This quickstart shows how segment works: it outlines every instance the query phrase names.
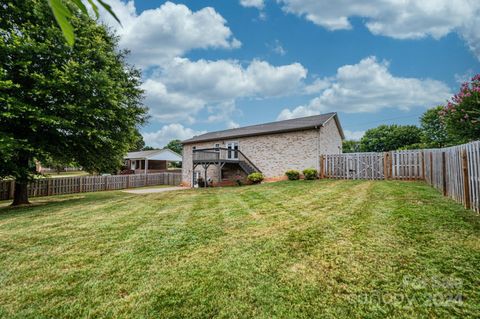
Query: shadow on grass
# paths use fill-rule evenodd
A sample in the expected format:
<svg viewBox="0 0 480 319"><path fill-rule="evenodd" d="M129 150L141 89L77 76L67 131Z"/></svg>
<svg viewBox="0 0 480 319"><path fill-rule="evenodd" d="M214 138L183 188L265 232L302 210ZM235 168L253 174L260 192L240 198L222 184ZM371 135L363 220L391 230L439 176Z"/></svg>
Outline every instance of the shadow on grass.
<svg viewBox="0 0 480 319"><path fill-rule="evenodd" d="M89 193L69 195L65 195L46 197L30 198L31 205L11 206L11 201L4 201L0 202L0 220L7 218L25 214L27 213L36 215L51 212L52 210L56 210L64 208L70 208L74 205L87 205L91 203L99 203L97 202L123 196L127 197L130 195L115 191L113 192Z"/></svg>

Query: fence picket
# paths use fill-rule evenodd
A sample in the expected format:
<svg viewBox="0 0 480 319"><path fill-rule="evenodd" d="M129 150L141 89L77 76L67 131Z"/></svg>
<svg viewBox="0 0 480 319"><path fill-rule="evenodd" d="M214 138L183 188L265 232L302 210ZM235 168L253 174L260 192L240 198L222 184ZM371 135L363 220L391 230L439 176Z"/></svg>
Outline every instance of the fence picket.
<svg viewBox="0 0 480 319"><path fill-rule="evenodd" d="M133 175L96 176L81 176L75 177L53 178L37 179L29 183L28 188L28 192L30 197L48 196L55 195L69 194L85 192L94 192L106 190L114 190L146 186L163 185L179 185L181 182L181 173L160 172L158 173ZM0 180L0 200L13 199L13 192L14 180Z"/></svg>
<svg viewBox="0 0 480 319"><path fill-rule="evenodd" d="M416 180L423 180L428 184L441 191L445 195L480 213L480 140L467 144L440 149L411 150L380 153L355 153L322 155L322 169L321 176L338 179L392 179L409 181ZM463 153L465 151L467 172L463 173ZM470 194L465 194L466 190Z"/></svg>

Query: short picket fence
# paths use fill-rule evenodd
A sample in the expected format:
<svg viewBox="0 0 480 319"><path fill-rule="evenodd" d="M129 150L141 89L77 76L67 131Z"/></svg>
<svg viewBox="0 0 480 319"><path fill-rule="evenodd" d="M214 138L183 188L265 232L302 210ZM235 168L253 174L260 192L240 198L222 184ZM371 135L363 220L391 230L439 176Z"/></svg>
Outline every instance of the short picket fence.
<svg viewBox="0 0 480 319"><path fill-rule="evenodd" d="M56 195L70 194L88 192L94 192L110 190L116 190L149 186L166 185L176 186L181 184L181 172L162 172L160 173L141 174L129 175L95 176L81 176L54 178L40 178L33 181L28 184L28 189L29 197L49 196ZM13 180L4 180L0 182L0 200L5 200L13 198L15 183Z"/></svg>

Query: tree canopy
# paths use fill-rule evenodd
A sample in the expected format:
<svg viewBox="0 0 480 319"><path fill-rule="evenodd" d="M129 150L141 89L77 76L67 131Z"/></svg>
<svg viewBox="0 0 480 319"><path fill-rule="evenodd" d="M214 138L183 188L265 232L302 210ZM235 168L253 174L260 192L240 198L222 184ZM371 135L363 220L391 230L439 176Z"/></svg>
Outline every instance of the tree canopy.
<svg viewBox="0 0 480 319"><path fill-rule="evenodd" d="M469 81L462 84L459 92L453 96L441 112L442 118L446 126L448 133L461 143L480 139L480 74L478 74Z"/></svg>
<svg viewBox="0 0 480 319"><path fill-rule="evenodd" d="M351 140L344 140L342 144L342 152L345 153L352 153L359 152L360 150L360 143L359 141Z"/></svg>
<svg viewBox="0 0 480 319"><path fill-rule="evenodd" d="M451 145L455 144L455 141L451 135L447 131L445 123L443 119L439 113L443 110L443 106L438 106L428 110L421 116L420 121L422 132L422 141L424 148L440 148Z"/></svg>
<svg viewBox="0 0 480 319"><path fill-rule="evenodd" d="M146 150L147 150L146 147L143 137L139 131L138 130L134 132L135 137L135 141L134 143L129 150L131 152Z"/></svg>
<svg viewBox="0 0 480 319"><path fill-rule="evenodd" d="M56 20L58 25L62 31L64 38L71 47L74 43L75 37L75 31L73 26L70 20L71 20L74 15L75 11L80 12L83 14L88 15L88 10L84 3L80 0L48 0L48 3L53 14ZM95 14L98 19L99 15L99 10L98 5L102 7L120 24L122 24L110 6L102 0L86 0Z"/></svg>
<svg viewBox="0 0 480 319"><path fill-rule="evenodd" d="M410 146L421 143L421 139L422 133L421 129L413 125L381 125L376 128L367 130L360 141L360 151L365 152L380 152L396 150L403 148L407 148Z"/></svg>
<svg viewBox="0 0 480 319"><path fill-rule="evenodd" d="M74 46L67 46L46 2L42 0L16 1L0 0L0 110L0 177L10 176L16 178L15 204L27 203L26 184L35 174L34 160L44 161L48 159L63 162L75 162L86 170L100 172L116 170L123 156L136 141L135 135L138 127L146 121L146 108L141 105L143 93L140 87L140 72L126 63L126 52L118 49L118 40L105 28L84 14L72 15L71 22L76 30L76 40Z"/></svg>

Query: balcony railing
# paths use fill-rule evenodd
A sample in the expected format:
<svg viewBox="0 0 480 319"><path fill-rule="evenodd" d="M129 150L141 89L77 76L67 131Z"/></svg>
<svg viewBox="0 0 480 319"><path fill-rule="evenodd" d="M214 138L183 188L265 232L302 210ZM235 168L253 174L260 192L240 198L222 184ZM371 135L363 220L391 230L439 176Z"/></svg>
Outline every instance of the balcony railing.
<svg viewBox="0 0 480 319"><path fill-rule="evenodd" d="M193 150L193 163L210 162L240 162L242 161L248 164L257 171L260 172L260 171L241 151L237 149L225 148L207 148L203 149L197 149Z"/></svg>

